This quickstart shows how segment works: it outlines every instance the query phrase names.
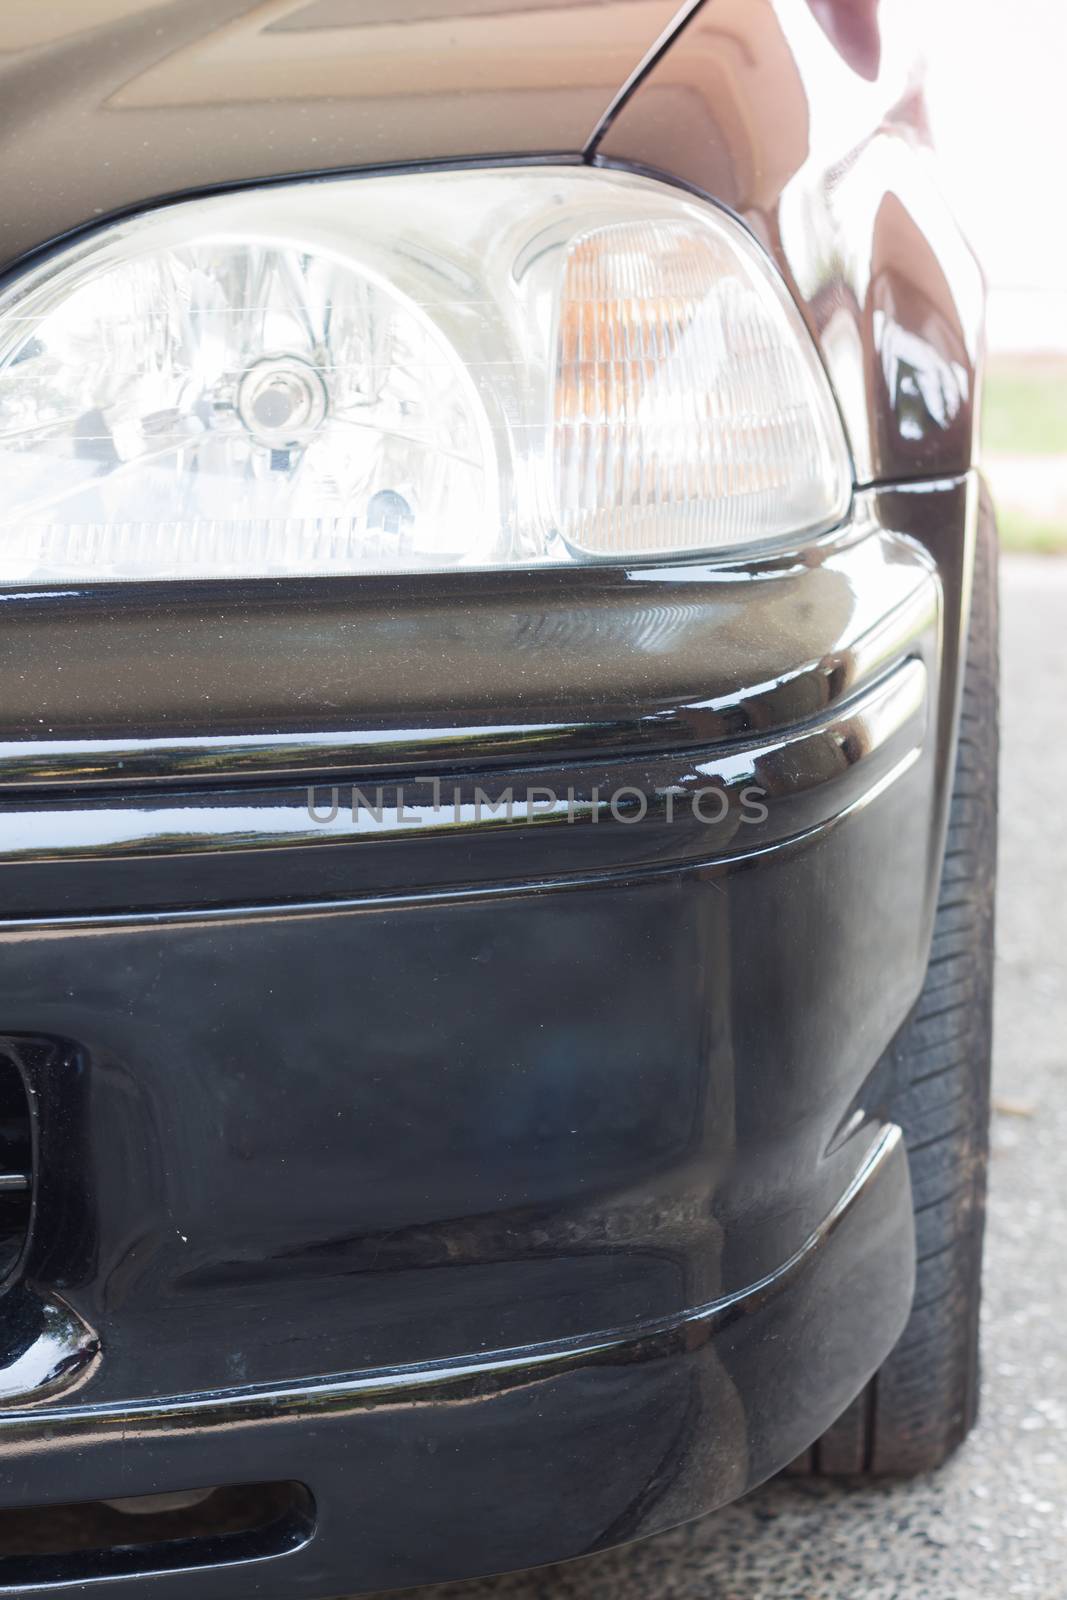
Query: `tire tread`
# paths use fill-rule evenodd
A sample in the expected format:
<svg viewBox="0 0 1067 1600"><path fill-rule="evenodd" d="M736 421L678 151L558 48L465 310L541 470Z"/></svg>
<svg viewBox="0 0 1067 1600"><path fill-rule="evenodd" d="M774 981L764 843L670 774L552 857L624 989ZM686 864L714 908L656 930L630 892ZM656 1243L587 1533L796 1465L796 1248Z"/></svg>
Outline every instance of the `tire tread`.
<svg viewBox="0 0 1067 1600"><path fill-rule="evenodd" d="M867 1388L793 1469L825 1476L905 1476L934 1469L960 1444L976 1420L978 1396L978 1321L988 1148L998 733L997 678L996 529L992 503L982 487L959 735L945 857L927 976L918 1004L890 1050L892 1090L888 1115L903 1129L911 1171L917 1238L917 1282L911 1317L897 1345Z"/></svg>

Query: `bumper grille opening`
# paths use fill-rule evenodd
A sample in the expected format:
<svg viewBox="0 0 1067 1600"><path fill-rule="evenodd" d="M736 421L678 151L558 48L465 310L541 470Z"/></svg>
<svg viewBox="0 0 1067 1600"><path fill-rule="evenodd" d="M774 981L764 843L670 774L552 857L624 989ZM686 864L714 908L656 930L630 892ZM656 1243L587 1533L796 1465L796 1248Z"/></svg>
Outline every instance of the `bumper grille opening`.
<svg viewBox="0 0 1067 1600"><path fill-rule="evenodd" d="M26 1241L30 1218L33 1181L33 1162L30 1107L26 1088L19 1068L12 1056L0 1049L0 1282L11 1274L18 1261Z"/></svg>
<svg viewBox="0 0 1067 1600"><path fill-rule="evenodd" d="M34 1586L182 1570L280 1555L304 1545L314 1530L314 1501L308 1489L298 1482L234 1485L75 1503L0 1510L0 1587Z"/></svg>

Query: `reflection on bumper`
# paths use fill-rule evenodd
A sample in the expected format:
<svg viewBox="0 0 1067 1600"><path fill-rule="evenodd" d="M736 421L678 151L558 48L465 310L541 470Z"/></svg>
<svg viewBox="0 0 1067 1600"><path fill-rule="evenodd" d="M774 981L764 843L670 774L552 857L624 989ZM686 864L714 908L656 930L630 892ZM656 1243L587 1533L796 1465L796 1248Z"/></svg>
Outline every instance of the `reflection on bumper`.
<svg viewBox="0 0 1067 1600"><path fill-rule="evenodd" d="M318 1512L311 1541L284 1557L212 1569L213 1592L224 1596L327 1592L339 1585L378 1590L561 1560L672 1525L735 1498L787 1463L842 1411L892 1346L907 1317L915 1270L908 1166L898 1130L888 1125L874 1139L853 1181L834 1209L789 1261L751 1287L683 1315L548 1346L497 1352L422 1367L120 1405L69 1405L4 1415L5 1443L27 1462L20 1490L24 1503L68 1499L84 1492L87 1450L95 1496L121 1495L143 1481L135 1463L150 1463L153 1492L208 1477L219 1482L286 1473L309 1486Z"/></svg>
<svg viewBox="0 0 1067 1600"><path fill-rule="evenodd" d="M358 843L388 845L434 838L448 851L457 836L474 852L483 836L497 835L497 853L516 850L516 832L537 825L537 846L548 869L584 872L713 858L756 850L822 827L902 773L920 754L926 723L927 671L922 661L911 657L830 714L770 739L733 741L721 752L686 752L592 766L527 768L520 773L437 776L397 782L314 784L281 790L164 797L142 791L113 802L97 797L77 808L67 800L9 804L1 820L0 863L111 861ZM396 873L391 881L370 861L364 886L382 890L409 887ZM936 592L931 581L926 620L936 619ZM580 836L559 841L563 827L580 829Z"/></svg>
<svg viewBox="0 0 1067 1600"><path fill-rule="evenodd" d="M913 1251L905 1156L866 1087L921 986L944 831L972 494L965 480L870 495L857 525L813 550L728 566L472 579L470 591L315 590L283 614L274 592L227 599L240 623L228 633L216 595L22 598L10 612L31 643L37 681L12 688L49 706L46 744L13 712L0 730L0 1048L19 1053L38 1116L34 1220L22 1272L25 1293L60 1296L92 1350L77 1385L0 1411L0 1462L18 1460L0 1500L58 1501L246 1479L251 1459L266 1479L307 1483L319 1510L315 1536L282 1559L211 1572L218 1595L387 1587L557 1559L668 1525L731 1497L806 1447L880 1362L908 1311ZM506 788L574 791L576 814L476 815L463 809ZM692 797L710 786L727 796L721 819L694 815ZM326 823L308 815L307 786L342 801ZM626 785L648 802L638 823L610 801ZM336 704L308 714L310 681L326 684ZM755 785L765 814L741 819L742 793ZM49 678L45 643L78 667ZM347 681L355 636L367 650L359 682ZM287 663L259 653L272 635L293 647ZM355 783L382 814L343 806ZM210 736L202 731L207 666L213 669ZM185 675L150 670L152 644Z"/></svg>

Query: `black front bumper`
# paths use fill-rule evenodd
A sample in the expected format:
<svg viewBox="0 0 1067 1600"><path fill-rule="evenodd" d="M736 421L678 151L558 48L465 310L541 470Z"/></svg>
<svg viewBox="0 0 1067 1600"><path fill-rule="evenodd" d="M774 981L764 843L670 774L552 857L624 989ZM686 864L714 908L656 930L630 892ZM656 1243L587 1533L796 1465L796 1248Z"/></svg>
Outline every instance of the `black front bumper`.
<svg viewBox="0 0 1067 1600"><path fill-rule="evenodd" d="M805 551L718 565L438 581L8 596L13 675L0 758L0 891L5 909L0 1026L32 1089L36 1137L34 1225L8 1301L14 1334L0 1360L0 1505L47 1504L257 1480L305 1483L315 1506L272 1550L145 1557L155 1593L212 1593L295 1595L406 1585L565 1558L664 1527L731 1499L802 1451L849 1402L892 1346L910 1307L914 1246L906 1156L880 1108L877 1064L920 990L940 869L976 488L964 478L860 495L850 527ZM20 1591L115 1571L98 1565L0 1568ZM725 797L695 814L694 790ZM516 812L488 807L510 787Z"/></svg>

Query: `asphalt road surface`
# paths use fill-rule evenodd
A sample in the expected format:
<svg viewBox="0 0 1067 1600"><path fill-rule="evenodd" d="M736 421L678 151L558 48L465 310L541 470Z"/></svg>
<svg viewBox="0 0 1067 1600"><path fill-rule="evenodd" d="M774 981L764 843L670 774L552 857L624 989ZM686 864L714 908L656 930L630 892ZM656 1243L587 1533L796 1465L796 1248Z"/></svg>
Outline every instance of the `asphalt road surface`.
<svg viewBox="0 0 1067 1600"><path fill-rule="evenodd" d="M421 1600L909 1600L1003 1600L1016 1596L1067 1600L1067 984L1067 559L1014 557L1002 565L1003 734L997 1006L991 1179L986 1256L983 1401L980 1425L956 1457L939 1474L911 1483L857 1489L785 1479L772 1482L739 1504L689 1526L602 1556L522 1575L420 1591Z"/></svg>

